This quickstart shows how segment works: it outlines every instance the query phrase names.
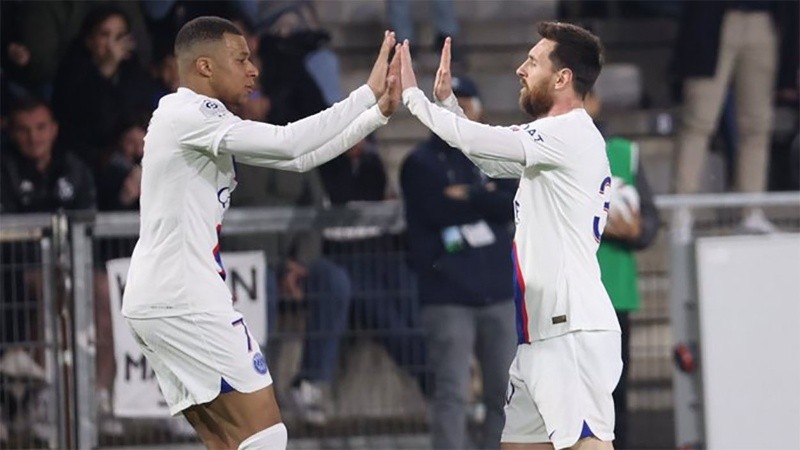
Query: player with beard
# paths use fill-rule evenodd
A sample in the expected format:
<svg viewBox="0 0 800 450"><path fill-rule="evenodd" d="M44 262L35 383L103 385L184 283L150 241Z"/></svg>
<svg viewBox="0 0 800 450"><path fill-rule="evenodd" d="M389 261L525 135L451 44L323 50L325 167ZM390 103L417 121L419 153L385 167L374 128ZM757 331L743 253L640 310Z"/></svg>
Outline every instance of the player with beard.
<svg viewBox="0 0 800 450"><path fill-rule="evenodd" d="M407 40L401 48L401 78L404 104L420 121L450 145L458 148L489 176L521 178L514 203L516 227L513 250L514 278L518 343L516 356L509 370L510 380L506 398L506 422L501 441L503 450L519 450L556 448L613 449L614 409L612 394L622 370L620 330L612 304L602 283L596 254L608 212L611 177L603 138L582 105L602 67L602 47L598 38L584 29L571 24L546 22L537 25L542 38L530 51L516 72L521 81L520 106L535 120L522 126L498 127L466 120L452 92L450 68L450 41L446 39L433 90L438 104L431 103L417 86Z"/></svg>

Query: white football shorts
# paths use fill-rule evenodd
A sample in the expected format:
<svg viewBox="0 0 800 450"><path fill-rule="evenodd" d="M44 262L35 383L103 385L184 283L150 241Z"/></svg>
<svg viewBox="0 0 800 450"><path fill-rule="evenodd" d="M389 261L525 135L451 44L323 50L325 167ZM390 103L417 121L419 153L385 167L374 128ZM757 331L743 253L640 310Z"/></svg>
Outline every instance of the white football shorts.
<svg viewBox="0 0 800 450"><path fill-rule="evenodd" d="M250 332L241 314L231 308L230 312L216 313L199 313L180 316L145 319L126 319L133 333L135 339L142 349L149 363L155 372L161 390L169 406L171 414L176 415L191 405L208 403L222 393L234 390L244 393L254 392L272 384L272 379L259 345Z"/></svg>
<svg viewBox="0 0 800 450"><path fill-rule="evenodd" d="M622 371L621 348L621 334L614 331L577 331L556 337L518 346L516 357L510 367L505 409L506 421L500 442L507 443L542 443L551 442L556 449L572 447L580 438L593 436L603 441L613 441L615 417L612 393L618 382Z"/></svg>

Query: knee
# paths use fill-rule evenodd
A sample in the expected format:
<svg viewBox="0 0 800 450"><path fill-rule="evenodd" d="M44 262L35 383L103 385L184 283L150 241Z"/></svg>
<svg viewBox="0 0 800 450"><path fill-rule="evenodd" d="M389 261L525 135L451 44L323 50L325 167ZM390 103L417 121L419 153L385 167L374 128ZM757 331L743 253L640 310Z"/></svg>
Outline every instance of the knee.
<svg viewBox="0 0 800 450"><path fill-rule="evenodd" d="M288 437L287 429L283 423L278 423L257 433L249 437L240 443L237 450L285 450L287 445Z"/></svg>

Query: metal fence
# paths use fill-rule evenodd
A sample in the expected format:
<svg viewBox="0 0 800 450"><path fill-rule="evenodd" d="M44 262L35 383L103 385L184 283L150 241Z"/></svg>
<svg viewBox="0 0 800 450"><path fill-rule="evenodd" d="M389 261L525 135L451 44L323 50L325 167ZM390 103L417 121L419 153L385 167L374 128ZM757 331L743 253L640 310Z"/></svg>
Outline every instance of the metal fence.
<svg viewBox="0 0 800 450"><path fill-rule="evenodd" d="M230 251L263 250L268 268L264 277L269 325L266 353L282 412L290 432L290 448L428 448L423 335L417 321L416 284L405 264L405 240L401 205L395 201L329 210L283 208L231 210L225 217L222 247ZM106 213L95 216L59 216L1 217L3 301L0 305L3 318L2 364L2 423L7 434L1 448L71 448L171 446L197 448L195 435L181 419L115 417L112 403L115 369L110 326L110 285L104 262L130 255L138 230L138 214ZM629 399L631 448L676 448L676 431L696 424L698 404L689 405L679 393L685 375L674 367L674 350L676 314L682 314L692 262L684 247L696 235L721 235L737 233L742 207L760 207L784 231L800 231L800 195L794 193L748 196L658 197L663 226L654 246L638 254L642 308L631 315L632 325ZM324 418L307 416L297 405L292 387L295 376L305 367L304 347L334 341L341 345L332 363L312 362L313 371L332 366L331 382L323 388ZM290 253L301 255L321 281L300 296L289 294L278 282ZM42 371L24 375L9 374L4 360L22 352ZM691 212L695 218L686 235L676 228L677 211ZM44 437L32 426L35 422L45 425ZM321 313L325 327L311 319ZM31 417L35 410L44 411L40 418ZM470 417L479 423L480 413Z"/></svg>

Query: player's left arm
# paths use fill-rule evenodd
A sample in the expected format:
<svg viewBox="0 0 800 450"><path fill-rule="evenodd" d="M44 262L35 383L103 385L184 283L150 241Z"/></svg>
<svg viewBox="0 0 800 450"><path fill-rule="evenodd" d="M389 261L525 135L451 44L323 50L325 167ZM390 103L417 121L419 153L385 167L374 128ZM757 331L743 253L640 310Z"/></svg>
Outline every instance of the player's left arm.
<svg viewBox="0 0 800 450"><path fill-rule="evenodd" d="M495 178L508 178L517 179L521 177L524 166L512 161L502 161L484 158L473 154L464 154L483 172L490 177ZM457 98L451 91L449 96L443 100L436 100L436 105L448 111L465 120L469 120L458 103Z"/></svg>
<svg viewBox="0 0 800 450"><path fill-rule="evenodd" d="M389 119L382 114L377 105L361 114L339 134L315 150L290 160L276 160L268 156L248 155L237 156L237 162L246 164L299 172L306 172L331 160L343 153L352 147L366 136L381 126L387 124Z"/></svg>
<svg viewBox="0 0 800 450"><path fill-rule="evenodd" d="M450 145L460 149L465 155L493 161L507 161L523 165L525 161L524 147L518 136L508 127L492 126L471 121L433 103L428 100L422 90L416 87L411 87L403 90L403 101L412 114L419 119L422 123Z"/></svg>

